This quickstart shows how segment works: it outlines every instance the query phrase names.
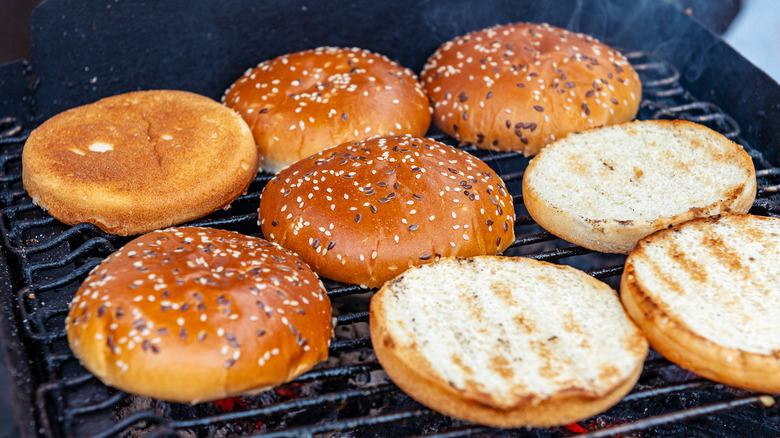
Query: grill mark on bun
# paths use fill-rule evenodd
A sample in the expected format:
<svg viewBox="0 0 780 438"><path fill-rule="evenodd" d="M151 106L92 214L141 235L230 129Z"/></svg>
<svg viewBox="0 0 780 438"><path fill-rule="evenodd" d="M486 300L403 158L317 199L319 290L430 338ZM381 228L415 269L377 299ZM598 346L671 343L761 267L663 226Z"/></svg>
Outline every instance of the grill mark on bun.
<svg viewBox="0 0 780 438"><path fill-rule="evenodd" d="M534 155L546 144L569 133L597 126L628 121L635 117L641 97L641 86L638 75L620 53L589 36L571 32L545 24L517 23L476 31L456 38L443 44L428 60L421 74L421 79L434 107L433 121L437 126L463 143L472 143L486 149L523 151L526 155ZM518 120L537 122L541 129L529 136L513 135L503 130L504 125L508 129ZM510 118L505 124L497 114L503 114Z"/></svg>
<svg viewBox="0 0 780 438"><path fill-rule="evenodd" d="M502 251L514 240L514 211L511 197L499 177L487 165L468 153L435 141L407 136L385 136L347 143L331 148L292 165L277 174L263 190L259 215L264 235L298 254L323 276L341 281L374 287L401 273L399 268L436 260L440 257L492 254ZM326 248L311 246L317 238L321 242L330 242ZM491 227L494 222L501 222L504 227ZM366 200L367 191L376 202Z"/></svg>
<svg viewBox="0 0 780 438"><path fill-rule="evenodd" d="M736 250L716 232L709 230L702 231L702 244L717 261L728 267L731 272L740 274L745 279L749 281L751 277L750 269L747 265L743 264Z"/></svg>

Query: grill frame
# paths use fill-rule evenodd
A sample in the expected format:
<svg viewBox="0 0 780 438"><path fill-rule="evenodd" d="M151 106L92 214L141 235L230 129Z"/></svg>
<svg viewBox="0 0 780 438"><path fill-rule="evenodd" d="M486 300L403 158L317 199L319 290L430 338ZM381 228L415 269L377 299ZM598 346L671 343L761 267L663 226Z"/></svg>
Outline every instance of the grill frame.
<svg viewBox="0 0 780 438"><path fill-rule="evenodd" d="M0 139L0 223L3 257L0 261L0 278L3 343L16 379L16 407L22 430L25 436L83 436L82 430L67 430L66 422L83 427L88 421L78 421L78 417L91 409L112 408L127 396L113 391L96 405L62 406L62 389L94 384L96 380L83 372L72 378L62 378L57 373L73 373L73 358L62 347L64 331L47 334L46 323L63 316L61 304L67 301L68 288L75 292L76 283L103 257L129 239L106 235L91 225L63 226L33 207L21 186L18 161L23 140L52 108L43 102L52 91L50 82L41 89L30 67L22 64L23 79L16 81L28 84L26 90L3 101L0 116L11 114L19 122L1 132L10 133ZM748 148L756 164L760 176L759 196L752 213L780 216L780 198L777 194L780 170L770 165L778 163L778 140L763 132L760 121L745 124L752 114L745 111L740 101L735 101L736 112L723 112L717 104L728 91L702 89L701 81L713 75L706 70L694 78L689 67L678 72L679 54L670 54L671 59L650 54L641 55L628 51L629 57L645 56L638 69L643 78L645 98L639 118L665 118L677 116L703 122L744 145L760 145L759 150ZM620 426L610 432L597 431L582 436L605 436L642 431L653 436L654 427L669 421L678 426L682 414L685 421L715 412L729 412L761 403L758 395L738 391L705 381L685 381L678 385L651 389L645 392L633 392L624 403L665 396L671 393L739 393L734 399L709 403L685 414L676 412ZM519 234L512 251L547 260L588 258L590 251L570 245L540 230ZM365 430L376 426L391 427L400 422L413 423L419 420L441 422L443 417L417 405L357 422ZM190 225L212 225L259 235L252 211L237 215L217 213ZM159 422L160 426L152 431L151 436L175 436L175 431L192 426L184 420L167 421L147 411L126 419L119 425L136 424L141 421ZM508 432L461 423L437 436L467 436L476 433L525 436L533 432L514 431ZM323 379L342 379L376 370L376 363L314 372ZM51 306L51 301L39 305L44 316L26 309L31 284L40 298L59 294L59 307ZM370 342L364 337L356 340L335 342L331 350L334 354L370 348ZM329 285L329 296L345 300L368 294L357 287ZM250 204L259 200L259 189L271 176L262 174L250 185L250 193L239 199L238 204ZM613 283L622 269L622 264L591 268L590 273ZM517 202L521 200L517 183L522 174L521 166L499 173L506 177ZM374 389L342 394L331 398L370 397L374 391L381 394L398 392L391 384ZM35 228L48 230L31 238L49 239L40 244L18 245L14 239ZM355 426L357 419L347 419L341 424L317 425L297 431L306 434L322 433L326 428ZM644 376L675 367L656 357L646 363ZM339 322L348 325L366 324L368 315L366 311L351 313ZM235 421L244 416L263 416L259 412L219 414L220 419ZM534 227L521 208L517 210L519 227ZM92 100L108 90L88 88L82 99ZM494 160L525 160L512 154L493 153ZM61 284L49 283L41 288L39 276L46 273ZM532 436L550 436L570 433L559 428L550 432L537 432ZM61 257L65 245L76 247L76 252L65 251L65 261L52 262L51 258ZM300 407L295 400L269 409L296 409ZM21 231L8 230L9 220L25 224ZM594 2L569 1L579 7L572 16ZM119 426L114 422L113 428L95 436L112 436ZM90 78L73 75L69 81L88 83ZM64 93L57 98L69 105L76 104ZM578 25L566 26L565 17L548 21L571 28ZM778 415L775 408L757 409L761 413ZM53 66L45 57L38 56L46 69ZM431 132L435 138L452 143L438 132ZM273 431L272 436L289 434L293 430ZM70 263L75 260L81 269L71 272ZM769 94L780 95L775 83ZM580 30L587 31L589 24L579 23ZM312 379L310 372L297 381ZM45 21L40 12L36 25ZM36 355L40 348L43 352L43 361ZM459 8L471 2L458 1ZM67 2L60 2L61 7L71 7ZM701 100L695 96L707 96L709 100ZM478 27L471 20L466 26ZM540 2L528 1L538 7ZM675 15L675 20L686 19Z"/></svg>

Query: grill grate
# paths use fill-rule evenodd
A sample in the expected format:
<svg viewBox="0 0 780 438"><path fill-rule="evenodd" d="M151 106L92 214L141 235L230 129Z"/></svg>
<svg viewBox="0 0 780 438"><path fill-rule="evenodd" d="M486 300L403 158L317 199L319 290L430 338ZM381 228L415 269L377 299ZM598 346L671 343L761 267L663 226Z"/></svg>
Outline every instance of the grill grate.
<svg viewBox="0 0 780 438"><path fill-rule="evenodd" d="M164 437L317 435L321 434L370 435L415 435L457 437L484 434L503 436L572 436L602 437L631 434L646 436L701 435L700 424L705 423L710 437L713 429L729 432L750 430L755 437L780 435L780 413L774 405L778 398L747 392L697 378L651 352L636 389L609 411L579 424L545 430L498 430L455 420L426 409L400 392L387 378L373 354L368 333L368 305L372 290L325 281L339 323L328 361L290 383L260 395L190 406L156 401L107 388L80 366L68 348L64 327L67 305L81 282L95 265L130 239L106 234L89 224L66 227L32 204L21 184L21 148L30 131L11 118L0 118L0 230L15 293L13 318L32 369L33 415L41 437L82 437L143 436ZM679 73L663 59L634 51L626 54L643 79L643 97L639 119L680 118L702 123L743 144L755 161L760 189L752 213L780 216L780 168L772 167L762 154L742 141L738 124L717 106L697 100L679 84ZM499 153L464 147L497 170L513 194L517 213L516 240L504 254L550 261L563 260L617 287L625 256L600 254L567 243L538 227L523 208L520 184L527 159L514 153ZM272 176L261 173L229 210L219 211L189 225L210 226L258 235L256 212L262 189ZM453 140L433 131L432 137L453 145Z"/></svg>

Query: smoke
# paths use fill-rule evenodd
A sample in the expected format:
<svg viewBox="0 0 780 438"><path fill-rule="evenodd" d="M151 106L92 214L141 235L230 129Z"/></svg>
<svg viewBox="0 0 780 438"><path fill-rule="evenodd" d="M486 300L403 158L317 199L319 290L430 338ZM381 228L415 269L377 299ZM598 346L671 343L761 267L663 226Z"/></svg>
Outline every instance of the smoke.
<svg viewBox="0 0 780 438"><path fill-rule="evenodd" d="M739 0L636 0L632 1L610 0L573 0L571 13L566 22L566 28L589 34L621 50L637 50L654 54L679 67L685 82L696 82L712 66L713 59L710 50L721 42L711 29L723 32L739 10Z"/></svg>

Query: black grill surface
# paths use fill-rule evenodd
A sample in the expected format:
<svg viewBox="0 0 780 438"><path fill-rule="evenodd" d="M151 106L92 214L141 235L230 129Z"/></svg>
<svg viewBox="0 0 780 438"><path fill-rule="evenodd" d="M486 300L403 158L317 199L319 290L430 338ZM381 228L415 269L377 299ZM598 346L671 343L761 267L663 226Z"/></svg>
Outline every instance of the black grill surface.
<svg viewBox="0 0 780 438"><path fill-rule="evenodd" d="M68 303L89 271L130 239L106 234L88 223L71 227L61 224L32 203L21 185L21 150L32 125L21 117L4 117L0 119L0 231L6 264L4 272L11 299L2 307L13 371L21 383L18 403L26 405L26 432L48 437L126 437L297 436L329 435L342 436L423 436L453 437L481 435L534 437L589 436L780 436L780 414L774 404L780 397L752 393L707 381L683 370L652 352L636 387L623 401L603 414L570 426L550 429L512 430L492 429L445 417L418 404L402 393L384 374L371 348L368 327L368 306L373 290L325 281L338 321L329 360L294 381L263 394L194 405L168 403L131 395L105 386L81 367L68 348L64 327ZM644 95L639 119L685 119L702 123L741 143L754 158L760 187L752 213L780 217L780 168L772 166L762 153L743 140L739 124L715 104L697 99L681 85L678 71L664 59L638 51L626 53L642 78ZM520 185L527 159L515 153L498 153L463 147L491 165L503 178L513 196L517 212L516 241L504 254L571 264L617 287L625 256L599 254L565 242L536 226L523 207ZM260 173L248 190L226 211L220 211L189 224L222 228L260 236L256 215L261 191L272 175ZM453 145L455 141L435 131L429 136Z"/></svg>
<svg viewBox="0 0 780 438"><path fill-rule="evenodd" d="M419 73L425 59L442 42L470 30L516 21L543 22L591 34L614 46L624 48L644 83L639 119L687 119L707 125L743 145L754 159L760 188L751 213L780 217L780 132L775 127L780 114L780 87L669 2L654 0L493 0L489 3L472 0L378 0L315 2L307 0L253 0L209 1L167 0L163 2L123 1L46 0L31 16L33 66L20 62L0 67L0 273L0 330L3 349L14 380L16 416L24 436L64 437L386 436L515 436L524 437L611 436L780 437L780 398L736 389L701 379L651 352L637 386L623 401L605 413L579 423L553 429L503 430L483 427L439 415L411 400L386 378L370 346L367 305L374 291L326 281L338 324L329 360L295 381L261 394L189 406L152 400L107 388L82 368L70 352L63 327L68 303L89 271L130 239L108 235L91 225L65 226L31 203L21 182L21 150L32 128L59 111L112 94L146 88L173 88L197 92L215 98L249 66L280 54L325 45L358 46L384 54ZM527 159L513 153L495 153L464 147L490 164L506 182L517 207L516 241L505 253L568 264L586 271L617 288L625 256L598 254L557 239L534 223L523 207L520 185ZM261 191L272 175L260 174L232 207L188 224L222 228L260 236L256 215ZM455 141L433 130L428 135L451 145Z"/></svg>

